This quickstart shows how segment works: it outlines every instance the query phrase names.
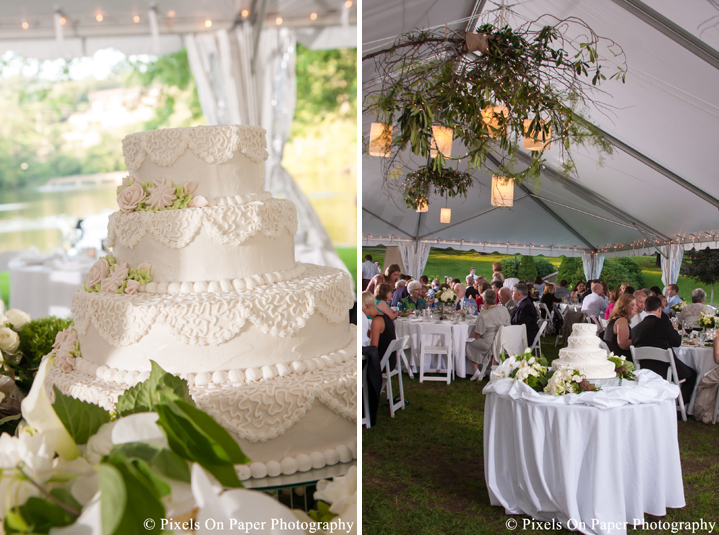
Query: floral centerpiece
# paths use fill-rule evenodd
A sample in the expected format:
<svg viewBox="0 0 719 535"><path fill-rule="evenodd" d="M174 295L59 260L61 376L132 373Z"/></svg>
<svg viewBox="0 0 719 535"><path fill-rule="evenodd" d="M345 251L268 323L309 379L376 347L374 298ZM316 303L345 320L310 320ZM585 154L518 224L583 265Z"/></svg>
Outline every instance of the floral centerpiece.
<svg viewBox="0 0 719 535"><path fill-rule="evenodd" d="M684 307L685 307L687 303L683 300L671 306L671 309L675 316L679 314Z"/></svg>
<svg viewBox="0 0 719 535"><path fill-rule="evenodd" d="M434 295L440 305L440 318L443 319L444 314L446 306L453 306L457 303L458 299L457 293L453 290L449 288L440 291Z"/></svg>
<svg viewBox="0 0 719 535"><path fill-rule="evenodd" d="M719 327L719 316L714 314L706 313L701 313L698 322L699 326L705 329L713 329Z"/></svg>
<svg viewBox="0 0 719 535"><path fill-rule="evenodd" d="M626 361L626 357L622 356L615 356L612 351L608 356L608 360L615 364L615 372L617 376L621 380L625 379L634 381L636 378L634 374L635 368L634 364L630 361Z"/></svg>

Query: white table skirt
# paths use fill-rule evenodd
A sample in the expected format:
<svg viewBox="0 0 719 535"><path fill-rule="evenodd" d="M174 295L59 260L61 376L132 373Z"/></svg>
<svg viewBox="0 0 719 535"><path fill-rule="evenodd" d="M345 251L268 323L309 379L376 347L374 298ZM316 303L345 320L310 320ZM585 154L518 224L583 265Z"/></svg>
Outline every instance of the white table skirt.
<svg viewBox="0 0 719 535"><path fill-rule="evenodd" d="M655 516L665 516L667 507L676 508L685 506L677 433L675 398L680 390L646 369L638 373L641 381L652 388L631 386L605 388L603 392L564 396L571 399L552 399L510 379L504 379L485 388L484 443L484 467L491 505L504 507L507 514L525 514L541 521L559 521L567 528L591 534L626 534L628 525L642 522L645 512ZM583 399L591 402L591 396L598 396L597 406L583 405ZM622 404L621 392L610 392L624 387L628 395Z"/></svg>
<svg viewBox="0 0 719 535"><path fill-rule="evenodd" d="M34 319L54 315L68 318L71 314L72 295L83 282L94 260L82 262L64 263L59 262L48 265L28 265L20 260L14 260L9 263L10 279L10 307L25 311Z"/></svg>
<svg viewBox="0 0 719 535"><path fill-rule="evenodd" d="M713 359L713 351L711 347L682 346L674 349L675 354L677 358L697 372L696 384L698 384L702 377L711 370L718 366ZM696 392L695 386L687 411L688 414L693 414L693 408Z"/></svg>
<svg viewBox="0 0 719 535"><path fill-rule="evenodd" d="M462 378L473 375L467 370L472 370L470 361L466 357L466 342L475 325L474 320L471 324L465 323L452 324L451 322L441 322L447 329L451 329L452 339L452 350L456 376ZM418 322L405 319L397 319L395 322L395 331L398 338L408 335L410 336L410 365L413 372L419 371L419 357L421 340L420 337L423 325L436 325L433 320ZM433 367L430 361L431 356L426 358L425 367ZM439 341L438 335L432 338Z"/></svg>

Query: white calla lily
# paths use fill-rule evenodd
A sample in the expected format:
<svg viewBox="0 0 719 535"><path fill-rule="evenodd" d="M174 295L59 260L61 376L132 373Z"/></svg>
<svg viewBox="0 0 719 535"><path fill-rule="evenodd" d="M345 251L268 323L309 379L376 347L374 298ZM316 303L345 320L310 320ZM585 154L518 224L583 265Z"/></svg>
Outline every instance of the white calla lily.
<svg viewBox="0 0 719 535"><path fill-rule="evenodd" d="M22 401L21 408L23 417L31 427L45 436L51 448L68 461L74 459L80 455L77 445L57 415L49 399L45 386L45 382L50 368L53 364L51 359L46 356L41 363L28 396Z"/></svg>
<svg viewBox="0 0 719 535"><path fill-rule="evenodd" d="M357 532L357 468L353 465L345 476L337 477L332 481L321 481L317 483L317 490L313 497L331 504L329 511L339 516L333 520L336 522L342 521L352 528L347 533L353 534Z"/></svg>

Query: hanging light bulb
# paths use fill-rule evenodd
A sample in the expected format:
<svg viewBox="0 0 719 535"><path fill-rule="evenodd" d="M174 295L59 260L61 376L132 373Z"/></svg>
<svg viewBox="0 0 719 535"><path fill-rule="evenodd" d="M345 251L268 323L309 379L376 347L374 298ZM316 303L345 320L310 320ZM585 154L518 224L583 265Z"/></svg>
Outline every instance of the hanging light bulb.
<svg viewBox="0 0 719 535"><path fill-rule="evenodd" d="M492 206L503 207L509 207L513 206L514 180L513 178L508 178L500 176L492 176L491 201Z"/></svg>
<svg viewBox="0 0 719 535"><path fill-rule="evenodd" d="M418 205L416 211L418 213L424 213L428 212L428 202L427 200L423 200L418 203Z"/></svg>
<svg viewBox="0 0 719 535"><path fill-rule="evenodd" d="M387 125L383 123L371 123L370 135L369 152L370 156L386 157L390 157L392 136L392 125Z"/></svg>
<svg viewBox="0 0 719 535"><path fill-rule="evenodd" d="M440 223L447 224L451 223L451 209L447 208L443 208L441 209L440 218Z"/></svg>
<svg viewBox="0 0 719 535"><path fill-rule="evenodd" d="M433 136L431 144L430 155L431 158L436 158L438 152L447 158L451 158L453 135L453 131L451 128L439 126L432 126Z"/></svg>

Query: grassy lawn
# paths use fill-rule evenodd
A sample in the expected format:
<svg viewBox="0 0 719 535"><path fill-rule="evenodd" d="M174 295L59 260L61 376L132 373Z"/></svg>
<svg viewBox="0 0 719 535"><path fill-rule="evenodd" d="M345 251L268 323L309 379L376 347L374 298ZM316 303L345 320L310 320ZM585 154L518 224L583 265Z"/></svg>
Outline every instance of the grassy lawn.
<svg viewBox="0 0 719 535"><path fill-rule="evenodd" d="M508 255L492 254L482 254L471 251L458 251L432 248L424 273L429 276L451 276L464 280L471 267L475 267L478 275L484 276L491 281L492 271L491 264L508 257ZM663 288L661 280L661 268L655 265L655 256L636 256L631 257L642 269L647 287L657 286ZM707 293L707 304L711 297L711 286L699 284L695 280L680 276L677 282L680 289L679 296L690 303L692 290L701 286ZM383 248L362 249L362 255L371 254L374 261L379 261L384 268L383 263L385 252ZM561 257L543 257L558 268L561 262ZM717 294L714 299L715 303L719 303L719 288L715 288Z"/></svg>
<svg viewBox="0 0 719 535"><path fill-rule="evenodd" d="M5 307L7 310L9 303L9 286L10 288L9 279L9 270L4 272L0 272L0 299L5 303Z"/></svg>
<svg viewBox="0 0 719 535"><path fill-rule="evenodd" d="M346 266L350 272L353 278L353 282L356 283L357 277L357 247L337 247L336 250L339 256L342 261Z"/></svg>
<svg viewBox="0 0 719 535"><path fill-rule="evenodd" d="M486 382L476 383L460 379L449 386L443 383L419 383L404 376L405 398L411 402L391 420L387 406L380 405L377 426L363 432L362 474L363 496L363 534L510 534L505 524L508 517L502 508L490 506L483 470L483 420L484 398L481 392ZM719 426L707 425L690 419L686 422L679 421L679 440L686 504L683 509L670 509L662 521L672 522L705 520L712 523L718 520L716 505L719 500ZM553 337L545 337L543 352L549 360L558 356ZM522 530L522 517L515 517L519 522L519 533L547 533L542 531ZM609 463L612 455L631 455L631 452L607 452ZM564 529L553 533L575 533ZM647 523L655 519L647 515ZM650 533L647 529L635 533Z"/></svg>

